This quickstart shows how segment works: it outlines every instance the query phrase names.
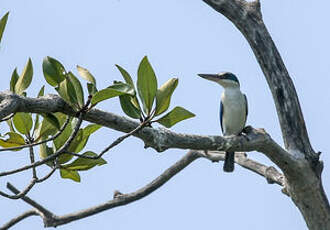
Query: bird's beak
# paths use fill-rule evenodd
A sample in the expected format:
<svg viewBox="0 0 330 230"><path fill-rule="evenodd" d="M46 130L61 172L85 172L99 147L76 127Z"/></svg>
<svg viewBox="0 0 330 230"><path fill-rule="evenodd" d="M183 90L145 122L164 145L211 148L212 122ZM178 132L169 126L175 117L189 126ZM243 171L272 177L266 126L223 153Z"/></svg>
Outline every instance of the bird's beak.
<svg viewBox="0 0 330 230"><path fill-rule="evenodd" d="M197 75L205 79L217 82L219 79L219 75L215 74L199 74Z"/></svg>

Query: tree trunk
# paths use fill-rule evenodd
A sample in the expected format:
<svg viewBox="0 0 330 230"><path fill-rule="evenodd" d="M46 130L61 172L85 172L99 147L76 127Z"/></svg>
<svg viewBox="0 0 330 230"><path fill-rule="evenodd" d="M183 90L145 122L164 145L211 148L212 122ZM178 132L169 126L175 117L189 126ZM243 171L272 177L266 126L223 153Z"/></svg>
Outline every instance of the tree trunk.
<svg viewBox="0 0 330 230"><path fill-rule="evenodd" d="M319 153L314 152L310 143L303 116L295 88L281 57L262 19L259 0L248 2L244 0L203 0L210 6L233 22L236 27L240 30L249 43L265 76L273 96L282 132L285 147L288 152L295 160L289 162L284 159L281 161L272 161L283 170L286 180L286 189L295 204L299 209L303 216L309 229L316 230L330 229L330 209L328 200L323 188L321 177L321 173L323 168L323 163L319 161Z"/></svg>

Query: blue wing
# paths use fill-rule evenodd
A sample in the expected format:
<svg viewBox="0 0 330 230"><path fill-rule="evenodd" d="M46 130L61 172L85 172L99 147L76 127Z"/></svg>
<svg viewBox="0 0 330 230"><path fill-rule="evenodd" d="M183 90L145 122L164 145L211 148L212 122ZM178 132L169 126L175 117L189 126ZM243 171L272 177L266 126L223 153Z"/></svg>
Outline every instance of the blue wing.
<svg viewBox="0 0 330 230"><path fill-rule="evenodd" d="M248 114L248 103L246 95L244 94L245 101L246 107L246 109L245 114L246 112L245 122L246 122Z"/></svg>
<svg viewBox="0 0 330 230"><path fill-rule="evenodd" d="M223 121L222 117L223 119L223 108L224 110L222 101L220 101L220 123L222 132L223 134L223 124L222 119Z"/></svg>

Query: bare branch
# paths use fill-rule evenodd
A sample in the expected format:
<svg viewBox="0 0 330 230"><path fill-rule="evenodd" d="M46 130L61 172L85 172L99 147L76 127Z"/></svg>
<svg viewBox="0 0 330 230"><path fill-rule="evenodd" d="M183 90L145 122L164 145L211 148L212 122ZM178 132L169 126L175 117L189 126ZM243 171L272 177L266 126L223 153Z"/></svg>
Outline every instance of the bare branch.
<svg viewBox="0 0 330 230"><path fill-rule="evenodd" d="M27 196L23 196L22 199L24 201L28 204L35 208L37 210L41 213L43 218L50 218L55 215L54 214L38 203L32 199ZM11 184L9 183L7 183L7 188L15 194L17 195L21 192Z"/></svg>
<svg viewBox="0 0 330 230"><path fill-rule="evenodd" d="M14 117L15 114L13 114L15 113L11 114L8 116L0 120L0 122L6 121Z"/></svg>
<svg viewBox="0 0 330 230"><path fill-rule="evenodd" d="M5 223L1 228L0 226L0 230L6 230L23 220L28 217L33 216L37 216L39 215L40 217L40 213L37 210L33 209L28 211L27 211L12 219L9 222Z"/></svg>
<svg viewBox="0 0 330 230"><path fill-rule="evenodd" d="M235 155L235 162L244 168L245 168L262 176L266 179L268 183L275 183L281 186L285 186L285 182L284 175L279 172L273 167L264 165L258 162L248 158L247 157L246 153L240 152L236 152ZM224 161L225 156L224 152L214 151L208 151L202 152L200 151L201 156L205 157L213 162L218 161Z"/></svg>
<svg viewBox="0 0 330 230"><path fill-rule="evenodd" d="M66 224L76 220L82 219L113 208L125 205L143 198L151 193L160 187L195 160L202 157L214 161L224 160L224 154L220 152L207 152L191 150L182 158L151 182L146 185L135 192L124 194L116 190L114 194L114 199L93 207L69 214L62 216L56 216L42 206L26 196L22 198L26 202L34 207L41 213L46 227L54 227ZM242 166L267 178L271 178L273 182L282 185L283 176L279 172L275 171L268 175L267 174L267 169L268 167L246 158L245 153L238 153L235 159L236 162ZM8 183L8 188L15 193L20 192L15 188Z"/></svg>
<svg viewBox="0 0 330 230"><path fill-rule="evenodd" d="M66 154L69 154L80 158L91 159L98 159L100 158L107 152L112 148L119 144L124 140L130 136L141 130L149 121L145 121L140 124L140 125L130 132L118 138L96 156L91 156L79 154L72 152L70 152L66 151Z"/></svg>
<svg viewBox="0 0 330 230"><path fill-rule="evenodd" d="M145 186L138 190L132 193L124 194L120 195L113 199L100 205L86 209L81 211L66 215L62 216L56 216L41 205L27 196L22 197L23 200L38 210L42 214L41 216L43 219L45 227L57 226L66 224L70 222L84 218L115 207L122 206L140 199L148 195L160 187L197 158L201 157L197 151L189 151L184 157L164 172L158 177L154 180ZM9 190L16 194L19 194L19 190L18 190L12 185L8 182L7 186Z"/></svg>
<svg viewBox="0 0 330 230"><path fill-rule="evenodd" d="M46 180L52 176L52 175L56 170L57 168L58 170L58 166L54 166L56 167L53 167L51 171L43 177L42 178L38 178L36 182L36 183L40 183Z"/></svg>
<svg viewBox="0 0 330 230"><path fill-rule="evenodd" d="M143 122L133 130L126 134L118 138L111 144L102 151L95 159L102 157L104 154L112 148L119 144L124 140L130 136L133 135L142 129L149 121L148 120Z"/></svg>
<svg viewBox="0 0 330 230"><path fill-rule="evenodd" d="M34 164L35 162L34 152L33 147L29 147L29 152L30 160L31 164ZM32 167L32 177L33 179L37 179L37 177L36 168L34 167Z"/></svg>
<svg viewBox="0 0 330 230"><path fill-rule="evenodd" d="M10 195L5 193L1 191L0 190L0 195L10 199L19 199L26 195L33 187L36 183L37 179L35 178L33 178L24 190L14 195ZM8 184L7 185L8 187Z"/></svg>

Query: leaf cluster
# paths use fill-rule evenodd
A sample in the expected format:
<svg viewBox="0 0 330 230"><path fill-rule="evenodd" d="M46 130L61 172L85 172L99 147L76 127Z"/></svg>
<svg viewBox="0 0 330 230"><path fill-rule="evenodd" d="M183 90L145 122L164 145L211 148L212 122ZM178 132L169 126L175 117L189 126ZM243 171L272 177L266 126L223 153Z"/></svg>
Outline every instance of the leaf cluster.
<svg viewBox="0 0 330 230"><path fill-rule="evenodd" d="M128 116L134 119L140 119L141 122L149 121L149 123L156 122L168 128L183 120L195 116L194 114L183 108L178 106L158 119L153 119L159 116L168 110L172 95L178 84L178 78L171 78L158 89L157 77L147 57L145 56L140 63L137 72L137 76L136 89L131 76L125 69L118 65L116 65L122 76L125 82L115 81L113 85L104 90L104 93L101 97L93 98L92 103L97 103L111 97L119 96L121 107L124 113Z"/></svg>
<svg viewBox="0 0 330 230"><path fill-rule="evenodd" d="M137 81L135 86L132 77L122 66L116 65L124 80L125 81L114 81L112 85L98 91L95 77L85 68L78 65L77 70L80 76L87 81L86 87L88 92L88 99L85 100L84 91L81 82L71 71L67 71L59 61L51 57L45 57L42 64L43 75L47 83L55 89L61 98L79 114L87 111L99 103L108 99L118 97L123 111L126 115L134 119L139 119L141 123L141 128L145 125L151 125L152 122L156 122L168 128L185 119L192 118L194 114L179 106L164 114L169 108L172 95L178 84L178 78L170 79L158 88L157 77L146 55L140 63L137 72ZM0 146L16 152L32 144L39 144L39 157L43 159L57 153L67 142L75 130L78 118L68 118L62 113L51 113L35 114L18 112L4 119L8 124L10 131L0 136ZM88 170L98 165L106 164L106 161L90 150L80 155L85 157L75 158L85 147L90 136L99 129L101 125L91 124L83 128L79 128L68 148L55 159L47 162L47 166L59 168L61 178L68 178L78 182L80 181L79 171ZM24 97L27 95L26 91L32 82L33 74L33 65L30 57L20 75L16 67L12 73L9 87L12 92ZM0 20L0 43L7 22L9 13L6 13ZM43 85L39 92L38 97L44 96L45 88ZM51 145L46 143L52 141Z"/></svg>

